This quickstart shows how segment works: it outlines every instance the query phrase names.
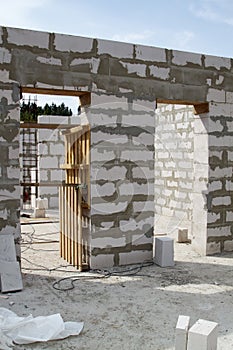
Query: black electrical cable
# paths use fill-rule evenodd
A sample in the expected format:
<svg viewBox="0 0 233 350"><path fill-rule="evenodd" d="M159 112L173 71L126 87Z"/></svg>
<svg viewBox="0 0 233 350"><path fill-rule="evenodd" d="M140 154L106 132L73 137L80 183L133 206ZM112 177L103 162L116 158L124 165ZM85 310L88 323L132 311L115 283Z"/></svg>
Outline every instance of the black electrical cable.
<svg viewBox="0 0 233 350"><path fill-rule="evenodd" d="M75 276L70 276L62 278L57 281L54 282L52 286L55 289L61 291L69 291L74 289L75 288L75 284L74 284L76 281L86 279L86 280L99 279L108 278L113 276L126 277L135 276L135 275L139 276L148 277L153 277L149 275L141 275L137 273L142 270L143 267L151 266L154 265L154 262L145 262L137 266L133 267L123 270L118 271L114 271L104 270L105 271L97 270L92 270L89 272L93 272L98 274L101 276L84 276L80 275L79 277ZM60 284L65 281L66 281L69 280L71 285L67 287L61 287Z"/></svg>

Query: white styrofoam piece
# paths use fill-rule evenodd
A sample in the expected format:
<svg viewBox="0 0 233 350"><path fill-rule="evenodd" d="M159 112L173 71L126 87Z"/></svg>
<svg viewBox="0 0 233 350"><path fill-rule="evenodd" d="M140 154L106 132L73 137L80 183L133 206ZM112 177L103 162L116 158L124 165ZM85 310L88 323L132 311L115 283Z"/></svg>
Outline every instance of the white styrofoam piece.
<svg viewBox="0 0 233 350"><path fill-rule="evenodd" d="M188 341L187 350L217 350L217 335L218 329L217 331L218 324L215 322L199 319L190 329L188 333Z"/></svg>
<svg viewBox="0 0 233 350"><path fill-rule="evenodd" d="M4 292L18 291L23 289L22 278L19 264L16 260L15 262L10 262L0 261L0 272L1 286L1 290L4 294Z"/></svg>
<svg viewBox="0 0 233 350"><path fill-rule="evenodd" d="M156 237L155 242L155 256L154 260L156 264L162 267L165 267L174 266L174 242L172 238L164 236L165 237Z"/></svg>
<svg viewBox="0 0 233 350"><path fill-rule="evenodd" d="M190 318L189 316L179 315L176 327L175 340L175 350L187 350L188 331L189 328Z"/></svg>
<svg viewBox="0 0 233 350"><path fill-rule="evenodd" d="M17 261L16 260L16 253L14 239L13 234L1 234L0 237L0 259L4 261L11 262Z"/></svg>

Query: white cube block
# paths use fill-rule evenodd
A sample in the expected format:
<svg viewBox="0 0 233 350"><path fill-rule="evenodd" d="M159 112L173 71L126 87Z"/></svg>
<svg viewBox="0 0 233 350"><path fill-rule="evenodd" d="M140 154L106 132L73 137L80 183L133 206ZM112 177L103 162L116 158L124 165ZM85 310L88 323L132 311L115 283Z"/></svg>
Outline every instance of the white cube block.
<svg viewBox="0 0 233 350"><path fill-rule="evenodd" d="M45 218L46 214L45 216L45 209L41 209L35 208L34 210L33 217L36 218Z"/></svg>
<svg viewBox="0 0 233 350"><path fill-rule="evenodd" d="M175 350L187 350L188 331L189 328L190 318L191 317L187 316L180 315L178 319L176 327L175 340Z"/></svg>
<svg viewBox="0 0 233 350"><path fill-rule="evenodd" d="M184 229L180 228L178 230L178 242L181 243L187 243L188 241L188 229Z"/></svg>
<svg viewBox="0 0 233 350"><path fill-rule="evenodd" d="M174 242L172 238L168 237L156 237L155 242L155 255L154 260L156 264L162 267L165 267L174 266Z"/></svg>
<svg viewBox="0 0 233 350"><path fill-rule="evenodd" d="M48 200L47 198L41 199L42 198L37 198L36 201L36 208L39 209L48 209Z"/></svg>
<svg viewBox="0 0 233 350"><path fill-rule="evenodd" d="M217 323L201 319L199 319L190 329L188 333L188 343L187 350L217 350L217 328L218 324Z"/></svg>

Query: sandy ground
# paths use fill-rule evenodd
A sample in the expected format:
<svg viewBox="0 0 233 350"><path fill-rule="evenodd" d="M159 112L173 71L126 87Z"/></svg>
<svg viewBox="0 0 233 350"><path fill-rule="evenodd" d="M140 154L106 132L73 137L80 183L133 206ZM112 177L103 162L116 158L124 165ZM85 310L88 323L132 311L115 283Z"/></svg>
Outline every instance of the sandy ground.
<svg viewBox="0 0 233 350"><path fill-rule="evenodd" d="M59 247L58 222L22 225L23 239L24 243L22 247L22 262L24 291L0 296L0 306L10 309L20 316L36 316L60 313L65 321L84 321L84 329L81 335L68 338L64 340L20 346L14 346L16 350L42 349L115 350L145 350L149 349L158 350L169 350L174 349L174 333L178 315L182 314L191 316L191 324L201 318L219 323L218 350L224 350L233 349L233 257L232 253L211 257L201 257L192 251L192 245L175 243L175 268L161 268L155 265L144 267L136 275L126 276L122 273L123 268L117 268L118 275L114 275L108 278L84 279L83 276L99 276L92 273L80 273L75 269L67 265L59 256ZM67 276L74 276L81 279L74 281L74 289L67 291L61 291L53 289L53 283ZM59 287L66 288L71 287L70 280L65 280ZM128 273L137 273L137 269ZM58 267L58 270L48 271Z"/></svg>

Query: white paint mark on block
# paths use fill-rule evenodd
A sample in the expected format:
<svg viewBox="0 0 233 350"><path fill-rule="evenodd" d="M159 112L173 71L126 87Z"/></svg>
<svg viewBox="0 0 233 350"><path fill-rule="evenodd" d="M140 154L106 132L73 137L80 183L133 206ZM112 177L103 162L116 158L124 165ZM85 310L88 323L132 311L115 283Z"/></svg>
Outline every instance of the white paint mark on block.
<svg viewBox="0 0 233 350"><path fill-rule="evenodd" d="M206 321L208 320L199 319L190 329L188 333L188 341L187 350L217 350L217 329L218 325L216 322Z"/></svg>
<svg viewBox="0 0 233 350"><path fill-rule="evenodd" d="M176 327L175 342L175 350L186 350L187 348L188 332L190 320L190 317L188 316L179 315Z"/></svg>

